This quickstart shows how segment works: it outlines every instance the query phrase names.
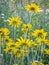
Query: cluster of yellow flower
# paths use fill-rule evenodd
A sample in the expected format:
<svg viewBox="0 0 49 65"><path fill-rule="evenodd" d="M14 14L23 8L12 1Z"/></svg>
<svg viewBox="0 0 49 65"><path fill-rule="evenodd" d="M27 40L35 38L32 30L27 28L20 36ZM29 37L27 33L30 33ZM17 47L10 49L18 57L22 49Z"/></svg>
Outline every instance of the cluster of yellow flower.
<svg viewBox="0 0 49 65"><path fill-rule="evenodd" d="M14 55L16 58L26 57L28 53L30 53L30 49L31 49L31 51L33 50L35 52L37 50L37 48L40 43L41 45L43 44L43 45L48 45L49 46L49 40L46 39L46 36L47 36L47 32L44 31L44 29L37 29L35 31L32 32L30 32L30 29L32 31L32 25L31 24L22 24L22 29L21 30L23 33L26 33L26 31L29 31L27 33L32 33L30 35L27 35L32 37L33 36L35 38L35 41L33 41L33 39L30 39L30 38L28 39L27 37L26 39L22 36L20 38L16 38L16 42L13 41L8 35L10 34L10 31L8 30L8 28L0 28L0 35L1 37L4 37L4 40L6 44L6 48L4 49L4 52L6 52L7 54ZM13 17L9 19L9 23L11 26L19 27L22 22L20 21L19 17ZM49 50L45 48L44 47L43 54L48 54L49 55ZM32 63L32 65L37 65L37 63L35 62ZM44 64L40 63L40 65L44 65ZM43 48L40 46L41 49ZM15 32L15 31L14 31ZM23 34L22 34L23 35Z"/></svg>
<svg viewBox="0 0 49 65"><path fill-rule="evenodd" d="M44 29L37 29L35 31L32 31L33 26L32 25L31 23L28 23L26 24L25 23L23 24L23 22L21 21L21 18L18 16L18 17L12 17L9 19L9 25L16 28L20 27L21 24L23 25L21 26L21 31L23 33L21 37L20 38L18 37L18 38L16 38L16 41L13 40L9 37L10 31L8 30L8 28L0 28L0 36L2 38L3 37L4 38L4 43L6 43L6 47L4 48L4 51L6 54L13 55L16 59L18 58L18 59L23 57L27 57L28 54L30 56L30 54L33 55L34 54L35 56L37 56L38 52L40 46L40 51L39 51L39 55L41 53L41 56L42 54L48 54L49 55L49 50L48 49L46 49L46 47L45 47L46 45L49 46L49 40L46 39L46 36L47 36L47 32L44 31ZM39 8L39 6L36 5L36 4L30 4L25 7L26 10L30 12L36 12L36 13L39 12L41 10L41 8ZM33 62L31 65L45 65L43 63L40 62L39 64L36 62L32 60ZM24 37L25 35L24 33L26 33L27 32L27 34L26 34L27 37L28 38ZM14 37L16 33L15 33L17 30L14 30ZM13 64L13 65L18 65L18 64ZM32 37L34 37L34 41ZM33 59L36 60L36 58ZM24 36L23 35L24 34ZM28 36L30 36L28 37ZM44 48L43 48L44 47ZM38 49L37 48L38 48ZM31 54L32 53L32 54ZM32 56L31 56L32 57Z"/></svg>
<svg viewBox="0 0 49 65"><path fill-rule="evenodd" d="M34 62L30 64L33 65L45 65L41 62L39 63L35 61L32 61ZM15 65L20 65L18 64L12 64ZM48 65L47 63L46 65Z"/></svg>
<svg viewBox="0 0 49 65"><path fill-rule="evenodd" d="M13 43L15 42L8 42L6 46L6 49L4 49L5 52L11 54L13 54L17 57L25 56L27 52L28 53L30 51L29 48L37 46L37 44L36 43L31 41L28 39L27 40L21 37L20 36L20 40L18 37L17 42Z"/></svg>
<svg viewBox="0 0 49 65"><path fill-rule="evenodd" d="M40 44L40 42L45 44L48 45L49 45L49 40L47 38L46 40L47 32L44 31L44 29L36 29L36 30L28 34L31 36L35 37L36 41L38 41Z"/></svg>
<svg viewBox="0 0 49 65"><path fill-rule="evenodd" d="M16 38L16 42L13 41L10 37L8 36L10 32L7 28L0 28L0 36L4 37L4 39L6 44L6 48L4 49L4 52L6 52L7 54L14 55L16 58L26 57L28 53L30 53L30 49L31 49L31 51L33 51L36 52L37 48L40 43L41 45L43 44L43 45L48 45L49 46L49 40L46 39L46 36L47 36L47 32L44 31L43 29L36 29L35 31L31 32L31 35L28 35L32 37L32 36L35 38L35 41L33 41L33 39L31 39L30 38L28 39L28 38L25 39L24 37L22 36L20 38ZM15 18L14 17L13 18L10 18L10 20L9 23L12 26L18 27L22 23L18 17L15 17ZM22 25L22 29L21 29L23 33L26 33L26 31L29 31L32 30L32 25L31 24L24 24ZM49 55L49 50L48 49L44 48L44 50L43 50L43 54L48 54ZM32 63L32 65L37 65L37 63L35 62ZM44 65L44 64L40 63L40 65ZM40 46L41 49L43 48ZM13 24L13 23L15 23ZM18 18L18 19L17 18ZM19 20L18 19L19 19ZM21 22L21 23L20 22ZM18 25L18 26L17 26ZM28 33L28 32L27 32ZM30 33L30 32L29 32ZM23 34L22 35L23 35Z"/></svg>

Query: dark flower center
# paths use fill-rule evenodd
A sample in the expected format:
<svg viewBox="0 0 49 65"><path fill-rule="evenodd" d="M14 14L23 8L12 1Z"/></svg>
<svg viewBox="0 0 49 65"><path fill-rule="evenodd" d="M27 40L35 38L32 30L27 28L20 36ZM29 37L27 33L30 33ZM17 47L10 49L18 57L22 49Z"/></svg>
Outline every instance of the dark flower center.
<svg viewBox="0 0 49 65"><path fill-rule="evenodd" d="M38 37L42 37L42 33L40 33L39 32Z"/></svg>
<svg viewBox="0 0 49 65"><path fill-rule="evenodd" d="M33 7L29 8L32 10L35 10L35 8Z"/></svg>
<svg viewBox="0 0 49 65"><path fill-rule="evenodd" d="M1 34L3 32L1 31L0 31Z"/></svg>

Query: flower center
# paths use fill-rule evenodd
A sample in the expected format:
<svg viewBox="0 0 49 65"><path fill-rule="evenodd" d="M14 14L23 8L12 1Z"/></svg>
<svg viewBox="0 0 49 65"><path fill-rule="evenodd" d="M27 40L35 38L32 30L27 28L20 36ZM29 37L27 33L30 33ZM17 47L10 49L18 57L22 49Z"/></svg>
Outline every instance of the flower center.
<svg viewBox="0 0 49 65"><path fill-rule="evenodd" d="M42 37L42 33L40 33L39 32L38 37Z"/></svg>
<svg viewBox="0 0 49 65"><path fill-rule="evenodd" d="M14 21L13 20L13 24L16 24L18 22Z"/></svg>
<svg viewBox="0 0 49 65"><path fill-rule="evenodd" d="M35 10L35 8L33 7L29 8L32 10Z"/></svg>
<svg viewBox="0 0 49 65"><path fill-rule="evenodd" d="M0 31L1 34L3 32L1 31Z"/></svg>

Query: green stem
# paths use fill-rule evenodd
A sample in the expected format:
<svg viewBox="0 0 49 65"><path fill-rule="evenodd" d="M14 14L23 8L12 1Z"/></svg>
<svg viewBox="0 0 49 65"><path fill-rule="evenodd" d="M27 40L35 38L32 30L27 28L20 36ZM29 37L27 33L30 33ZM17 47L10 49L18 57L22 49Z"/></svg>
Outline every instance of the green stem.
<svg viewBox="0 0 49 65"><path fill-rule="evenodd" d="M24 57L22 57L21 60L21 65L24 65Z"/></svg>
<svg viewBox="0 0 49 65"><path fill-rule="evenodd" d="M10 65L14 62L12 62L13 59L13 55L11 55L10 60Z"/></svg>
<svg viewBox="0 0 49 65"><path fill-rule="evenodd" d="M27 35L28 31L27 30L24 34L24 38L27 39Z"/></svg>
<svg viewBox="0 0 49 65"><path fill-rule="evenodd" d="M32 18L32 14L30 13L28 13L29 19L29 25L31 22Z"/></svg>
<svg viewBox="0 0 49 65"><path fill-rule="evenodd" d="M14 35L13 33L15 43L16 41L16 26L13 27L14 29L13 28L14 32L13 30Z"/></svg>
<svg viewBox="0 0 49 65"><path fill-rule="evenodd" d="M1 34L0 36L0 55L1 53Z"/></svg>
<svg viewBox="0 0 49 65"><path fill-rule="evenodd" d="M31 65L30 64L29 54L27 54L27 65Z"/></svg>

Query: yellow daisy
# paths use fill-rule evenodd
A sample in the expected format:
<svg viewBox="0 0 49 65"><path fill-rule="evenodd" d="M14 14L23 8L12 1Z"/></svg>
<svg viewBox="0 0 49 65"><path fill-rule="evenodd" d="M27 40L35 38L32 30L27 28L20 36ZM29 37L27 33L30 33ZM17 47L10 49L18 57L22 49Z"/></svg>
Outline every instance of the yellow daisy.
<svg viewBox="0 0 49 65"><path fill-rule="evenodd" d="M2 33L2 29L0 27L0 36Z"/></svg>
<svg viewBox="0 0 49 65"><path fill-rule="evenodd" d="M5 43L6 42L13 42L13 40L8 36L4 36Z"/></svg>
<svg viewBox="0 0 49 65"><path fill-rule="evenodd" d="M45 39L46 35L47 37L47 32L46 32L42 29L37 29L32 33L32 37L33 36L37 38L40 38Z"/></svg>
<svg viewBox="0 0 49 65"><path fill-rule="evenodd" d="M10 55L11 49L12 48L8 47L5 49L4 48L4 52L9 53Z"/></svg>
<svg viewBox="0 0 49 65"><path fill-rule="evenodd" d="M1 28L0 31L0 35L4 36L9 35L10 32L8 28Z"/></svg>
<svg viewBox="0 0 49 65"><path fill-rule="evenodd" d="M31 64L34 65L38 65L35 61Z"/></svg>
<svg viewBox="0 0 49 65"><path fill-rule="evenodd" d="M49 40L40 38L36 38L36 42L37 41L49 46Z"/></svg>
<svg viewBox="0 0 49 65"><path fill-rule="evenodd" d="M24 32L32 30L32 25L30 24L23 24L22 29L23 34Z"/></svg>
<svg viewBox="0 0 49 65"><path fill-rule="evenodd" d="M24 46L30 47L31 43L32 42L28 39L24 39L23 37L21 37L17 39L17 42Z"/></svg>
<svg viewBox="0 0 49 65"><path fill-rule="evenodd" d="M13 28L13 26L19 27L20 26L22 22L20 17L11 17L9 20L9 26L10 24Z"/></svg>
<svg viewBox="0 0 49 65"><path fill-rule="evenodd" d="M40 65L44 65L41 61L40 64Z"/></svg>
<svg viewBox="0 0 49 65"><path fill-rule="evenodd" d="M40 12L41 9L38 5L34 4L28 4L25 8L27 11L32 12L37 12L35 13Z"/></svg>
<svg viewBox="0 0 49 65"><path fill-rule="evenodd" d="M7 45L7 47L15 47L15 42L9 42L5 45Z"/></svg>
<svg viewBox="0 0 49 65"><path fill-rule="evenodd" d="M49 49L45 49L44 52L44 53L49 55Z"/></svg>
<svg viewBox="0 0 49 65"><path fill-rule="evenodd" d="M17 64L12 64L15 65L19 65Z"/></svg>
<svg viewBox="0 0 49 65"><path fill-rule="evenodd" d="M32 47L36 47L37 45L37 43L32 41L31 45Z"/></svg>

